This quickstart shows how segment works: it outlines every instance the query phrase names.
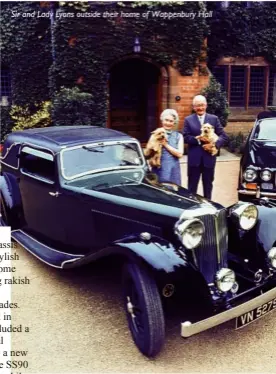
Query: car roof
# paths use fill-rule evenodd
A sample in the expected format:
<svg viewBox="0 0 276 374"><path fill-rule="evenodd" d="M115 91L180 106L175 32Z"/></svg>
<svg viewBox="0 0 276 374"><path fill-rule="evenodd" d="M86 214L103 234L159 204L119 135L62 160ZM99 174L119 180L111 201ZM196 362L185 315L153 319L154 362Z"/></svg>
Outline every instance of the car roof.
<svg viewBox="0 0 276 374"><path fill-rule="evenodd" d="M118 131L98 126L53 126L51 127L25 130L14 132L8 136L6 147L15 142L26 143L50 149L56 152L62 148L66 148L69 146L74 146L80 144L86 144L101 141L113 141L132 140L136 140L128 135Z"/></svg>
<svg viewBox="0 0 276 374"><path fill-rule="evenodd" d="M259 120L267 118L276 118L276 111L263 111L259 113L258 112L257 119L258 120Z"/></svg>

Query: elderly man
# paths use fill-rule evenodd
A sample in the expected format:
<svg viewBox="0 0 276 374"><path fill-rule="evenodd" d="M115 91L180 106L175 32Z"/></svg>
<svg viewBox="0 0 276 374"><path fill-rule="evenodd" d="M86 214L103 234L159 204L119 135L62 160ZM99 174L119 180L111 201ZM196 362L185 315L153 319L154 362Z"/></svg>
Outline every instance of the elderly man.
<svg viewBox="0 0 276 374"><path fill-rule="evenodd" d="M214 132L219 136L214 146L218 149L227 144L228 138L223 129L217 116L206 113L207 106L207 102L205 97L201 95L196 95L193 100L193 108L195 113L185 118L183 133L184 137L184 141L188 146L188 188L192 193L196 193L200 177L202 174L204 197L211 199L216 161L216 156L212 155L213 144L206 137L200 136L201 132L201 126L206 123L211 124L214 128Z"/></svg>

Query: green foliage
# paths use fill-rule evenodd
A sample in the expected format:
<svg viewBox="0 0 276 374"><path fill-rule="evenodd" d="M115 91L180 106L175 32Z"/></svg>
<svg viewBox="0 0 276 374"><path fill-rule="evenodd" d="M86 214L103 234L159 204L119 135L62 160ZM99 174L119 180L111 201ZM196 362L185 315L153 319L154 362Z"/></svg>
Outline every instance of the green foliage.
<svg viewBox="0 0 276 374"><path fill-rule="evenodd" d="M51 64L50 23L49 19L34 17L23 17L22 15L27 13L34 14L34 12L42 11L38 2L16 2L14 3L8 2L2 4L0 20L1 26L1 55L2 63L6 64L11 69L13 102L18 105L24 105L32 103L39 102L49 99L48 78L48 70Z"/></svg>
<svg viewBox="0 0 276 374"><path fill-rule="evenodd" d="M216 9L216 2L208 2L206 7L213 11L213 17L209 20L211 31L208 41L208 45L209 49L208 56L210 64L214 64L216 59L223 56L234 56L247 57L262 56L272 63L276 63L276 3L271 1L265 2L250 2L250 7L245 7L246 3L230 1L228 9Z"/></svg>
<svg viewBox="0 0 276 374"><path fill-rule="evenodd" d="M236 153L241 154L243 151L244 146L247 136L245 135L241 132L237 133L239 134L228 134L229 138L229 142L227 146L228 150L233 153Z"/></svg>
<svg viewBox="0 0 276 374"><path fill-rule="evenodd" d="M112 66L126 56L133 56L134 38L139 37L141 48L141 57L151 59L161 66L172 64L173 60L177 60L177 66L182 74L192 74L200 54L204 37L208 30L204 17L197 17L194 21L190 18L166 19L158 17L147 19L142 17L138 18L127 18L118 16L103 18L80 18L76 17L68 19L62 18L56 21L54 35L56 54L56 59L50 70L50 88L52 94L62 86L69 87L79 86L82 91L92 93L95 103L93 107L92 117L93 123L105 124L107 119L108 93L108 77ZM119 12L137 12L141 14L149 10L152 12L158 10L162 12L197 12L204 9L202 4L198 2L168 4L151 3L150 7L142 2L124 3L124 7L117 3L104 3L90 2L89 12ZM66 4L58 11L82 13Z"/></svg>
<svg viewBox="0 0 276 374"><path fill-rule="evenodd" d="M92 110L94 102L93 102L91 94L80 91L78 87L70 88L63 88L54 96L52 106L52 112L51 112L54 125L59 126L87 125L91 125L96 124L92 120Z"/></svg>
<svg viewBox="0 0 276 374"><path fill-rule="evenodd" d="M30 128L45 127L51 124L50 111L51 102L47 101L39 104L35 104L32 108L28 105L22 106L18 106L14 105L11 107L10 114L11 117L14 122L14 126L12 129L12 131L22 130Z"/></svg>
<svg viewBox="0 0 276 374"><path fill-rule="evenodd" d="M0 107L1 113L1 120L0 135L1 135L0 139L0 143L2 143L7 135L12 131L12 127L14 126L14 123L9 113L11 108L9 107L11 106L2 106Z"/></svg>
<svg viewBox="0 0 276 374"><path fill-rule="evenodd" d="M226 96L226 94L221 85L212 75L210 79L208 86L203 89L201 93L203 95L206 97L208 105L207 112L218 116L223 127L227 126L227 121L229 114L229 108Z"/></svg>
<svg viewBox="0 0 276 374"><path fill-rule="evenodd" d="M134 38L139 37L141 48L141 55L146 59L150 58L162 67L177 61L177 66L181 73L188 75L192 74L194 67L198 65L203 41L209 30L205 17L168 19L150 16L148 19L141 17L137 19L120 16L120 12L136 12L141 13L149 11L196 13L205 9L204 3L198 2L181 2L177 1L155 2L123 2L123 5L115 2L73 2L25 2L3 3L1 15L2 41L2 59L11 68L13 101L17 105L22 106L48 100L63 87L73 87L77 85L85 92L90 92L93 96L94 100L92 116L93 123L105 124L107 117L108 95L108 75L112 65L128 55L133 56ZM48 18L33 18L11 17L11 12L48 12L55 8L56 13L65 12L75 13L74 18L60 18L56 16L53 25ZM76 15L95 12L118 12L119 16L103 18L76 17Z"/></svg>

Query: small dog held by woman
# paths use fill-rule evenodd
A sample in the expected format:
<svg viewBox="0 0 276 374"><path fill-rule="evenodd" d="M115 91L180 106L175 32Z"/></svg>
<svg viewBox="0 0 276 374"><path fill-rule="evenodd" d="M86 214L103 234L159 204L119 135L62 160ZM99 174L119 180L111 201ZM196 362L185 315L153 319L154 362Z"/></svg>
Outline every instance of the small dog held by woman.
<svg viewBox="0 0 276 374"><path fill-rule="evenodd" d="M203 143L208 144L208 152L212 155L214 156L215 155L218 153L218 149L216 148L215 144L218 139L218 135L214 132L214 128L211 124L207 123L206 123L201 126L201 135L197 136L196 138L203 142Z"/></svg>
<svg viewBox="0 0 276 374"><path fill-rule="evenodd" d="M154 166L160 168L161 166L161 162L162 146L161 142L165 139L167 139L167 135L165 129L163 128L158 128L152 132L148 142L144 151L144 154L149 163L150 166Z"/></svg>

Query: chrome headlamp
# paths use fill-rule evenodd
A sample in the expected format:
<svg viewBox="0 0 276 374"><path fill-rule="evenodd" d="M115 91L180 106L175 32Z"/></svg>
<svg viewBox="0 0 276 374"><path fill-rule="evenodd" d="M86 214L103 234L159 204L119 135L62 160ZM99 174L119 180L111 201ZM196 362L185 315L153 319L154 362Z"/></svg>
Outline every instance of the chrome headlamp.
<svg viewBox="0 0 276 374"><path fill-rule="evenodd" d="M257 177L257 172L253 169L248 168L248 170L247 168L243 174L243 178L244 176L245 181L250 182L254 181Z"/></svg>
<svg viewBox="0 0 276 374"><path fill-rule="evenodd" d="M261 179L266 182L271 180L272 176L272 173L268 170L263 170L260 174Z"/></svg>
<svg viewBox="0 0 276 374"><path fill-rule="evenodd" d="M271 265L275 270L276 268L276 247L274 247L270 249L268 253L268 257L270 261Z"/></svg>
<svg viewBox="0 0 276 374"><path fill-rule="evenodd" d="M257 207L253 204L247 203L237 203L233 208L231 212L232 215L238 219L239 225L241 229L245 230L249 230L253 228L257 222L258 218L258 211Z"/></svg>
<svg viewBox="0 0 276 374"><path fill-rule="evenodd" d="M235 274L234 271L228 268L221 268L216 274L216 279L215 279L217 287L221 292L226 292L230 291L235 284L236 280Z"/></svg>
<svg viewBox="0 0 276 374"><path fill-rule="evenodd" d="M200 245L200 244L202 240L205 229L203 222L199 219L188 219L181 222L176 225L175 232L183 244L187 249L192 249Z"/></svg>

